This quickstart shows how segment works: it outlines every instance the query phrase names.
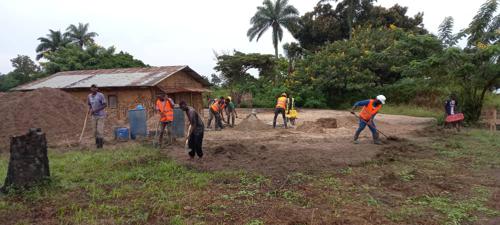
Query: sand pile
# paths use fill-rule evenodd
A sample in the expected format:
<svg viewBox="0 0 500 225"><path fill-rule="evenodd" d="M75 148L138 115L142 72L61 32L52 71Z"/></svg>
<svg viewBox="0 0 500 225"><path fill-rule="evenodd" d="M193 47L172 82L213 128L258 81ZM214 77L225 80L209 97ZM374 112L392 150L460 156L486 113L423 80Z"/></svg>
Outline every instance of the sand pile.
<svg viewBox="0 0 500 225"><path fill-rule="evenodd" d="M256 117L252 115L250 115L235 127L236 130L244 131L248 131L265 130L269 129L270 127L266 124Z"/></svg>
<svg viewBox="0 0 500 225"><path fill-rule="evenodd" d="M298 126L296 130L309 133L323 133L325 132L324 128L328 129L337 128L337 119L333 118L320 118L313 122L311 121L305 121L300 125Z"/></svg>
<svg viewBox="0 0 500 225"><path fill-rule="evenodd" d="M40 128L46 133L49 146L67 145L77 143L78 141L88 107L84 102L63 91L55 89L44 88L28 92L13 92L7 93L0 97L0 152L4 152L8 151L9 145L9 137L13 135L18 135L25 134L29 128ZM106 135L112 135L110 132L113 121L109 119L106 122ZM85 135L87 137L91 136L90 116Z"/></svg>

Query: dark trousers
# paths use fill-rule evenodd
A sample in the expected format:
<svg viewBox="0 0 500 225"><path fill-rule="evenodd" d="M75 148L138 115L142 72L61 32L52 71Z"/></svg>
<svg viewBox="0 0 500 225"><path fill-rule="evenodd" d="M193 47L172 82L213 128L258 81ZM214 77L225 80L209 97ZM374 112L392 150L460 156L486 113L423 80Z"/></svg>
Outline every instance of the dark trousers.
<svg viewBox="0 0 500 225"><path fill-rule="evenodd" d="M221 116L219 112L216 112L211 109L210 108L210 113L211 113L213 118L215 118L215 129L221 129L223 128L222 123L222 121ZM209 127L210 125L211 119L210 121L209 119Z"/></svg>
<svg viewBox="0 0 500 225"><path fill-rule="evenodd" d="M278 116L278 114L282 114L282 117L284 122L284 126L287 127L285 112L285 109L281 108L275 108L275 113L273 121L273 126L275 129L276 125L276 120Z"/></svg>
<svg viewBox="0 0 500 225"><path fill-rule="evenodd" d="M189 136L188 147L192 150L188 153L190 157L194 157L196 153L200 159L203 155L202 147L204 132L194 132Z"/></svg>
<svg viewBox="0 0 500 225"><path fill-rule="evenodd" d="M366 127L367 125L370 130L372 134L374 140L379 138L378 131L377 132L376 126L373 120L372 120L369 125L368 123L370 123L362 119L360 119L359 122L359 126L355 133L354 139L357 140L360 134Z"/></svg>

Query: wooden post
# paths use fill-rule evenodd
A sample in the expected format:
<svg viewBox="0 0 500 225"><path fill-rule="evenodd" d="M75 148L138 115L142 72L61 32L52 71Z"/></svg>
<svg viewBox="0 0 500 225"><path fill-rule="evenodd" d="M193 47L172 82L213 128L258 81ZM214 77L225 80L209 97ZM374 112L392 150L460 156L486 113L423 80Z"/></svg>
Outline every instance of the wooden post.
<svg viewBox="0 0 500 225"><path fill-rule="evenodd" d="M491 117L489 123L489 127L491 132L495 132L496 131L496 127L498 123L497 113L498 113L496 108L493 108L491 111Z"/></svg>
<svg viewBox="0 0 500 225"><path fill-rule="evenodd" d="M10 137L10 158L7 175L4 185L1 190L5 192L11 187L16 188L28 188L44 180L50 176L49 166L49 162L47 154L47 143L45 134L41 130L40 128L31 128L26 135Z"/></svg>

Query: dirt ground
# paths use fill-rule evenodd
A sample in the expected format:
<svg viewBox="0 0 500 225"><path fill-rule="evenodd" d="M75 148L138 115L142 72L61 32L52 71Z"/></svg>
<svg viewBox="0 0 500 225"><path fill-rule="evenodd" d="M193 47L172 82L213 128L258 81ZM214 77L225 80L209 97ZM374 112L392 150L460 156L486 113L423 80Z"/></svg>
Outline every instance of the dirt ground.
<svg viewBox="0 0 500 225"><path fill-rule="evenodd" d="M180 144L166 148L165 152L177 161L190 167L205 171L232 170L241 170L253 171L270 176L282 176L294 172L311 173L328 171L341 167L359 165L383 154L385 148L395 148L402 145L405 139L417 138L415 132L435 123L435 119L390 115L378 115L376 119L377 126L385 135L398 137L398 140L388 140L381 135L384 145L374 145L368 128L365 129L360 137L361 144L354 144L352 140L353 133L357 127L357 119L346 111L322 110L301 110L296 125L285 130L283 126L272 129L273 112L269 110L259 110L257 115L258 119L251 117L244 119L250 114L249 110L240 110L238 119L234 128L227 127L221 131L206 130L204 141L204 155L203 160L190 160ZM337 128L331 128L332 122L336 122ZM282 125L282 119L278 118L278 125Z"/></svg>

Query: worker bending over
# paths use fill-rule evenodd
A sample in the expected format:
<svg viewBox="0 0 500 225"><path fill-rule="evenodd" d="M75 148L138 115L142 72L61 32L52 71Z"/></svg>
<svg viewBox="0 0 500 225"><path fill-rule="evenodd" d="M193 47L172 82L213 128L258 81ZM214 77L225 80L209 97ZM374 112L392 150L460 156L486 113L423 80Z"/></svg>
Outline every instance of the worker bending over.
<svg viewBox="0 0 500 225"><path fill-rule="evenodd" d="M163 138L165 130L166 127L167 129L167 134L169 139L169 143L173 142L172 128L172 124L174 117L174 101L165 94L160 94L157 101L156 102L156 107L157 113L158 111L160 115L161 131L160 129L159 142L158 140L160 149L161 148L163 143Z"/></svg>
<svg viewBox="0 0 500 225"><path fill-rule="evenodd" d="M354 110L358 107L363 107L359 114L359 127L356 131L354 135L354 143L359 144L358 140L360 133L364 130L367 124L372 133L373 139L375 144L381 144L376 126L374 122L374 119L379 110L381 109L383 104L385 104L386 98L384 95L377 95L376 99L372 99L356 102L353 107L351 111L352 114L355 115Z"/></svg>
<svg viewBox="0 0 500 225"><path fill-rule="evenodd" d="M224 102L224 97L220 97L219 99L213 101L211 105L210 103L209 110L210 115L209 116L207 128L210 128L211 123L213 118L215 118L215 130L219 130L223 129L221 118L221 115Z"/></svg>
<svg viewBox="0 0 500 225"><path fill-rule="evenodd" d="M235 116L236 118L238 117L237 114L234 103L232 102L231 97L228 96L225 100L226 103L225 110L226 108L227 122L231 127L234 127L235 120Z"/></svg>
<svg viewBox="0 0 500 225"><path fill-rule="evenodd" d="M277 127L276 126L276 121L278 114L281 114L283 119L285 129L286 128L287 128L286 118L285 114L287 106L287 97L286 93L282 93L280 97L277 100L277 104L275 108L275 113L273 121L273 128Z"/></svg>

